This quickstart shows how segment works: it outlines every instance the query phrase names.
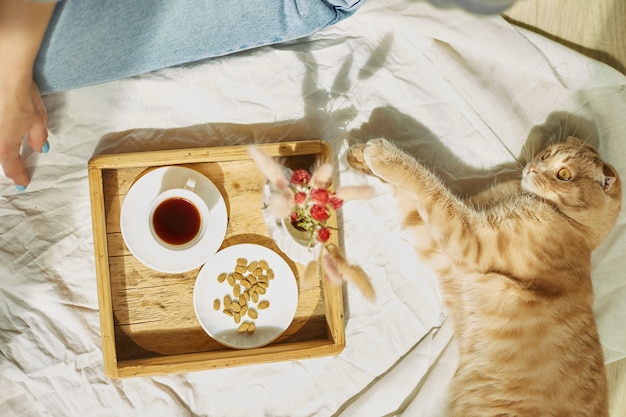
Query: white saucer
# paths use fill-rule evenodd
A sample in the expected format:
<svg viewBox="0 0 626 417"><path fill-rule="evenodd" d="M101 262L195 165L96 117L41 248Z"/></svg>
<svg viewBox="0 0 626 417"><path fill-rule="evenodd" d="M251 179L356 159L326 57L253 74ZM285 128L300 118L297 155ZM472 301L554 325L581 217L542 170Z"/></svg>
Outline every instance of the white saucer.
<svg viewBox="0 0 626 417"><path fill-rule="evenodd" d="M193 299L195 312L199 322L208 335L220 343L228 347L240 349L254 348L266 345L277 339L289 326L294 318L298 303L298 289L294 273L284 259L277 253L263 246L252 244L237 244L221 250L202 267L195 283ZM238 258L245 258L248 262L266 260L269 266L274 272L274 279L270 280L265 294L259 296L258 301L266 300L270 302L269 308L262 310L257 309L257 303L249 300L248 307L258 310L258 318L252 319L245 315L237 325L231 316L224 314L223 298L228 294L234 299L233 289L226 281L218 283L218 276L223 272L228 273L234 271ZM253 333L239 332L238 328L241 323L254 321L256 329ZM214 309L215 299L221 300L219 310Z"/></svg>
<svg viewBox="0 0 626 417"><path fill-rule="evenodd" d="M227 210L223 197L211 180L199 172L189 168L176 166L168 166L153 170L141 177L132 185L123 201L120 218L120 226L122 235L129 250L140 262L152 269L166 273L183 273L199 267L209 260L217 251L221 245L225 236L228 220ZM164 248L154 238L151 233L148 220L151 201L161 192L171 188L182 188L190 176L196 180L195 190L206 202L210 212L209 228L197 245L187 250L178 251Z"/></svg>

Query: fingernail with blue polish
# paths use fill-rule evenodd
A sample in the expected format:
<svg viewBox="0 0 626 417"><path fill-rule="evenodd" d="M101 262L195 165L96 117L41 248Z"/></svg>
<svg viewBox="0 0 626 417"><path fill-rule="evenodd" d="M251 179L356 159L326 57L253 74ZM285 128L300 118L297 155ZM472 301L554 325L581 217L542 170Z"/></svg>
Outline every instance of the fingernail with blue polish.
<svg viewBox="0 0 626 417"><path fill-rule="evenodd" d="M16 185L16 189L21 192L22 192L26 190L26 186L20 185Z"/></svg>
<svg viewBox="0 0 626 417"><path fill-rule="evenodd" d="M49 152L50 147L49 142L46 141L46 142L41 149L41 152L44 153L44 154Z"/></svg>

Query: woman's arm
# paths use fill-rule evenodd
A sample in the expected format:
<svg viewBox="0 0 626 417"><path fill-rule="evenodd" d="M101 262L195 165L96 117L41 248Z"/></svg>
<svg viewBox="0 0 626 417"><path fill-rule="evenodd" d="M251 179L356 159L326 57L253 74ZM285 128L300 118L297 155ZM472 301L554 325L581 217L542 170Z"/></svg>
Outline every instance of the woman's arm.
<svg viewBox="0 0 626 417"><path fill-rule="evenodd" d="M1 0L0 6L0 163L6 175L22 190L30 182L20 154L20 149L24 136L28 135L29 146L37 151L47 151L47 114L37 87L33 80L33 66L51 15L56 3L35 3L19 0Z"/></svg>

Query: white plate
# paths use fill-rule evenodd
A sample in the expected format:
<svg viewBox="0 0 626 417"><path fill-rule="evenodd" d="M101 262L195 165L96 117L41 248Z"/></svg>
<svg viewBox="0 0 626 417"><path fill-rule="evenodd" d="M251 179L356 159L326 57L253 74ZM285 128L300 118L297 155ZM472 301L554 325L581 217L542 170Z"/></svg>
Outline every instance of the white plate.
<svg viewBox="0 0 626 417"><path fill-rule="evenodd" d="M121 233L130 252L142 263L152 269L167 273L182 273L192 270L201 266L215 254L221 245L225 236L228 219L225 202L220 192L210 179L199 172L189 168L176 166L168 166L153 170L138 179L131 187L124 200L121 211L120 222ZM178 251L165 248L158 243L151 234L148 217L151 203L156 196L162 191L173 188L182 188L189 177L195 178L196 182L195 190L204 200L209 208L209 228L201 240L194 247L187 250Z"/></svg>
<svg viewBox="0 0 626 417"><path fill-rule="evenodd" d="M196 315L203 329L214 339L227 347L243 349L259 347L270 343L278 338L290 325L294 317L298 302L298 291L295 277L292 270L283 258L275 252L263 246L252 244L238 244L226 248L220 251L203 266L195 283L193 299ZM270 302L269 309L259 310L256 303L249 301L248 307L258 310L258 318L254 320L246 316L242 318L240 324L235 323L234 318L224 314L223 297L228 294L233 298L233 288L225 281L221 283L217 281L220 274L234 272L238 258L245 258L248 262L266 260L269 266L274 272L275 278L269 281L269 287L264 295L260 295L258 301L265 300ZM252 333L238 331L239 325L245 321L255 323L256 330ZM218 298L220 302L220 309L214 310L214 302Z"/></svg>

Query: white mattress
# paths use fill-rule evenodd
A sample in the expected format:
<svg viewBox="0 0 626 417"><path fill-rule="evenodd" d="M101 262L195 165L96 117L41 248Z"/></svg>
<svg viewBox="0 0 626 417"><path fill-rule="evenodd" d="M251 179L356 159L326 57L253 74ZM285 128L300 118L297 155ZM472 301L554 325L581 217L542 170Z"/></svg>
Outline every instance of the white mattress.
<svg viewBox="0 0 626 417"><path fill-rule="evenodd" d="M367 3L354 17L300 41L46 97L50 121L50 151L46 156L24 151L33 181L25 193L18 193L8 179L0 176L0 411L7 416L319 416L434 416L444 408L446 388L458 359L435 278L418 260L402 237L389 188L377 181L348 170L343 156L350 142L385 135L467 185L487 181L499 165L512 163L532 129L548 121L565 122L582 136L592 134L606 158L626 176L626 76L539 36L517 29L498 17L478 18L460 12L439 10L421 2L380 0ZM338 157L340 184L371 184L378 190L375 199L344 205L342 238L348 259L361 265L371 277L379 298L372 305L353 288L347 287L346 348L339 356L182 374L111 380L103 372L87 168L88 158L97 153L283 140L267 133L274 124L292 125L291 134L304 139L316 137L329 141ZM623 213L607 242L594 255L595 308L607 363L626 357L626 256L626 217ZM212 139L177 138L173 141L114 140L108 133L127 129L180 127L206 123ZM249 125L242 135L236 125ZM591 131L583 119L594 122Z"/></svg>

